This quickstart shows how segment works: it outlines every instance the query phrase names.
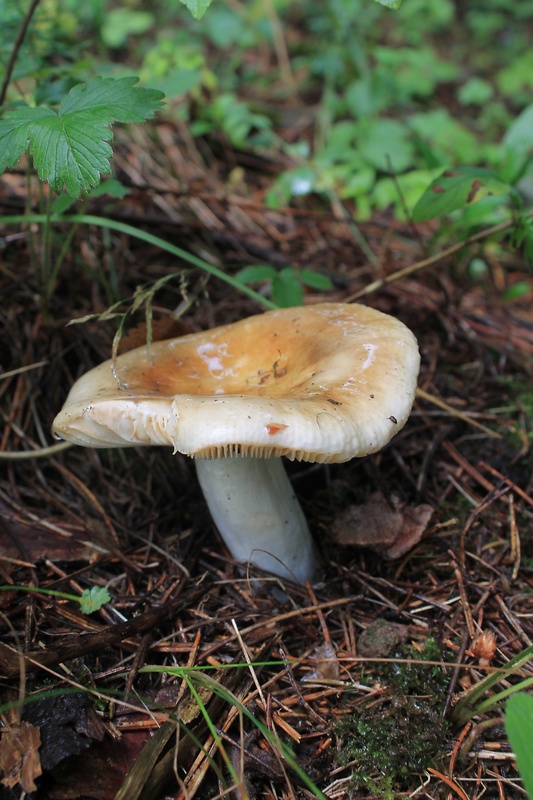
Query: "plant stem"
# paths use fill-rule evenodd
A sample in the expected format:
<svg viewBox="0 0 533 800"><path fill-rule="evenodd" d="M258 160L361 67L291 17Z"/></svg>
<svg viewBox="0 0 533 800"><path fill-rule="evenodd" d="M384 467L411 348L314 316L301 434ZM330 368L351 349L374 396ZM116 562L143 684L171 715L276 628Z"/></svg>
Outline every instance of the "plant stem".
<svg viewBox="0 0 533 800"><path fill-rule="evenodd" d="M32 0L13 46L6 68L3 82L0 91L0 108L4 104L7 93L7 91L19 52L26 36L27 31L33 15L40 1L41 0Z"/></svg>
<svg viewBox="0 0 533 800"><path fill-rule="evenodd" d="M60 251L51 270L49 278L49 284L51 290L58 276L60 269L68 251L75 234L79 227L79 223L75 225L72 225L64 241Z"/></svg>
<svg viewBox="0 0 533 800"><path fill-rule="evenodd" d="M465 240L457 243L431 257L415 263L384 278L376 280L357 292L347 298L345 302L353 302L384 287L384 286L429 267L433 266L470 245L486 239L493 235L503 232L511 228L516 224L516 220L513 218L493 226L477 233L469 237ZM529 211L524 217L533 217L533 211Z"/></svg>
<svg viewBox="0 0 533 800"><path fill-rule="evenodd" d="M46 219L43 227L42 246L41 260L42 276L41 299L41 310L45 319L47 317L49 302L52 292L51 267L50 263L51 259L51 231L52 199L49 192L45 201L45 215Z"/></svg>
<svg viewBox="0 0 533 800"><path fill-rule="evenodd" d="M0 451L0 461L5 460L29 460L53 456L62 451L73 446L67 442L61 442L50 446L31 451L23 451L19 452L7 451Z"/></svg>
<svg viewBox="0 0 533 800"><path fill-rule="evenodd" d="M70 215L64 216L51 217L50 222L54 224L66 223L71 224L86 224L114 230L144 241L170 253L175 256L199 268L213 276L225 282L270 309L278 309L277 305L217 267L211 265L202 259L154 235L127 224L115 221L108 218L102 218L90 215ZM47 214L33 214L29 215L0 216L0 224L27 223L47 223Z"/></svg>

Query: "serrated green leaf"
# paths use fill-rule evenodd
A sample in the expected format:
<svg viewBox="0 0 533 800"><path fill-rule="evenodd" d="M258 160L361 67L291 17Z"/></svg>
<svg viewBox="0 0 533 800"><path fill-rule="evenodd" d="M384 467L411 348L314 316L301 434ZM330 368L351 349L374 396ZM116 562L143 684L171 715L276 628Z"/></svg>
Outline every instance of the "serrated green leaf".
<svg viewBox="0 0 533 800"><path fill-rule="evenodd" d="M274 267L266 265L253 265L242 268L237 274L236 278L243 283L248 284L271 280L277 275L276 271Z"/></svg>
<svg viewBox="0 0 533 800"><path fill-rule="evenodd" d="M512 748L516 756L517 765L526 790L530 798L533 798L533 758L532 753L533 731L533 696L522 691L509 697L506 705L505 724L506 731Z"/></svg>
<svg viewBox="0 0 533 800"><path fill-rule="evenodd" d="M118 79L97 77L86 83L81 83L77 85L69 92L60 105L59 115L63 117L70 114L84 111L88 111L92 114L97 116L108 125L114 122L127 123L143 121L154 116L155 112L162 107L163 95L160 91L136 86L139 79L133 76Z"/></svg>
<svg viewBox="0 0 533 800"><path fill-rule="evenodd" d="M213 0L180 0L188 9L192 15L196 19L201 19L211 4Z"/></svg>
<svg viewBox="0 0 533 800"><path fill-rule="evenodd" d="M414 221L424 221L450 213L456 210L470 206L490 196L497 196L507 194L512 191L512 187L506 182L488 170L472 167L459 167L459 168L447 170L430 184L417 203L413 212Z"/></svg>
<svg viewBox="0 0 533 800"><path fill-rule="evenodd" d="M109 173L112 150L108 142L113 136L109 126L114 122L140 122L152 116L161 107L163 95L157 91L135 86L137 78L96 78L86 83L75 86L62 101L58 111L42 107L16 109L0 121L0 172L15 165L26 150L30 150L40 179L49 183L52 189L59 194L65 186L69 195L76 198L99 183L101 174Z"/></svg>
<svg viewBox="0 0 533 800"><path fill-rule="evenodd" d="M33 125L38 124L54 113L48 109L38 108L20 107L10 112L5 119L0 121L0 173L7 168L11 168L17 163L21 156L28 148Z"/></svg>
<svg viewBox="0 0 533 800"><path fill-rule="evenodd" d="M85 589L79 600L81 610L83 614L89 614L99 610L106 603L110 602L111 598L109 591L104 587L94 586L90 589Z"/></svg>

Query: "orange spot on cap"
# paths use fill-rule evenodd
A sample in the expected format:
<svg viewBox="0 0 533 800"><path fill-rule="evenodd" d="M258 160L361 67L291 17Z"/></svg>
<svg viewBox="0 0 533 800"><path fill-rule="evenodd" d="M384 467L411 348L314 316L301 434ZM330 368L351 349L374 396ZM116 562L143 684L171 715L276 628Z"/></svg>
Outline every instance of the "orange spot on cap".
<svg viewBox="0 0 533 800"><path fill-rule="evenodd" d="M283 424L276 423L272 423L265 426L269 435L274 435L280 432L288 427L287 425Z"/></svg>

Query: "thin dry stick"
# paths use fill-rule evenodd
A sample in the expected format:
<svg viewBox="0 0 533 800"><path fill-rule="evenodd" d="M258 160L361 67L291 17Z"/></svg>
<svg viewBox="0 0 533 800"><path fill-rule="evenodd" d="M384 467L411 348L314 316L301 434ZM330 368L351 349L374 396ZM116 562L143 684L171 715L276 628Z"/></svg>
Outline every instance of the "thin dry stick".
<svg viewBox="0 0 533 800"><path fill-rule="evenodd" d="M516 521L516 517L514 503L514 497L511 493L509 500L510 524L510 530L511 552L510 557L513 563L512 578L513 582L517 577L519 572L521 559L521 546L520 537Z"/></svg>
<svg viewBox="0 0 533 800"><path fill-rule="evenodd" d="M479 465L480 469L486 470L506 484L510 486L517 495L518 495L530 505L533 506L533 499L517 485L507 477L487 463L480 460Z"/></svg>
<svg viewBox="0 0 533 800"><path fill-rule="evenodd" d="M425 400L448 412L450 415L454 416L470 425L482 431L491 438L501 439L503 437L498 433L485 426L466 414L463 413L452 407L444 401L430 394L419 388L417 388L416 393L417 397Z"/></svg>
<svg viewBox="0 0 533 800"><path fill-rule="evenodd" d="M418 262L383 278L378 279L352 295L345 299L345 302L353 302L364 296L368 295L375 292L384 286L394 282L422 270L435 265L458 252L464 248L490 237L491 236L509 229L515 224L515 219L498 224L471 236L464 240L431 257ZM525 217L529 217L533 216L533 212L529 212Z"/></svg>
<svg viewBox="0 0 533 800"><path fill-rule="evenodd" d="M322 631L323 636L325 642L331 645L331 639L323 613L321 609L317 610L317 615ZM317 599L310 582L308 580L305 585L312 603L315 607L318 606Z"/></svg>
<svg viewBox="0 0 533 800"><path fill-rule="evenodd" d="M49 362L48 360L43 360L29 365L23 366L4 373L0 374L0 381L28 371L34 369L38 368L42 366L46 366Z"/></svg>
<svg viewBox="0 0 533 800"><path fill-rule="evenodd" d="M471 640L474 639L476 632L470 605L467 596L461 571L458 565L455 561L453 553L450 553L452 557L451 563L453 568L458 586L461 600L461 605L463 609L466 624Z"/></svg>
<svg viewBox="0 0 533 800"><path fill-rule="evenodd" d="M273 0L267 0L266 6L273 37L273 42L275 51L283 81L293 92L296 88L296 82L292 70L286 42L281 23L276 9Z"/></svg>
<svg viewBox="0 0 533 800"><path fill-rule="evenodd" d="M243 640L235 619L232 619L231 622L234 629L241 648L255 685L262 702L265 703L265 698L250 657L249 652Z"/></svg>
<svg viewBox="0 0 533 800"><path fill-rule="evenodd" d="M522 641L529 647L533 645L533 642L524 630L519 621L507 606L500 595L496 593L495 598L504 616Z"/></svg>
<svg viewBox="0 0 533 800"><path fill-rule="evenodd" d="M325 725L326 721L316 712L304 698L295 681L288 658L281 644L279 644L279 650L284 663L287 676L296 695L300 703L315 719L319 720L321 724Z"/></svg>

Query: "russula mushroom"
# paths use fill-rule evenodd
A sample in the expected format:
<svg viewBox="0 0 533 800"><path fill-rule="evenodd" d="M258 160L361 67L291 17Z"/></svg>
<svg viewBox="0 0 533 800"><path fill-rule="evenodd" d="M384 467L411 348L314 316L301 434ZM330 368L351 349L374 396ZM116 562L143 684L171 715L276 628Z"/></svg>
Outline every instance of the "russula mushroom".
<svg viewBox="0 0 533 800"><path fill-rule="evenodd" d="M81 445L100 448L163 444L194 458L200 483L212 517L234 559L252 564L286 579L302 582L314 578L316 561L313 542L304 516L282 464L282 455L291 460L327 463L340 462L379 451L404 425L410 412L415 393L419 362L417 343L411 331L397 319L361 305L324 303L313 306L274 310L211 330L136 348L89 371L75 383L52 427L56 437Z"/></svg>

